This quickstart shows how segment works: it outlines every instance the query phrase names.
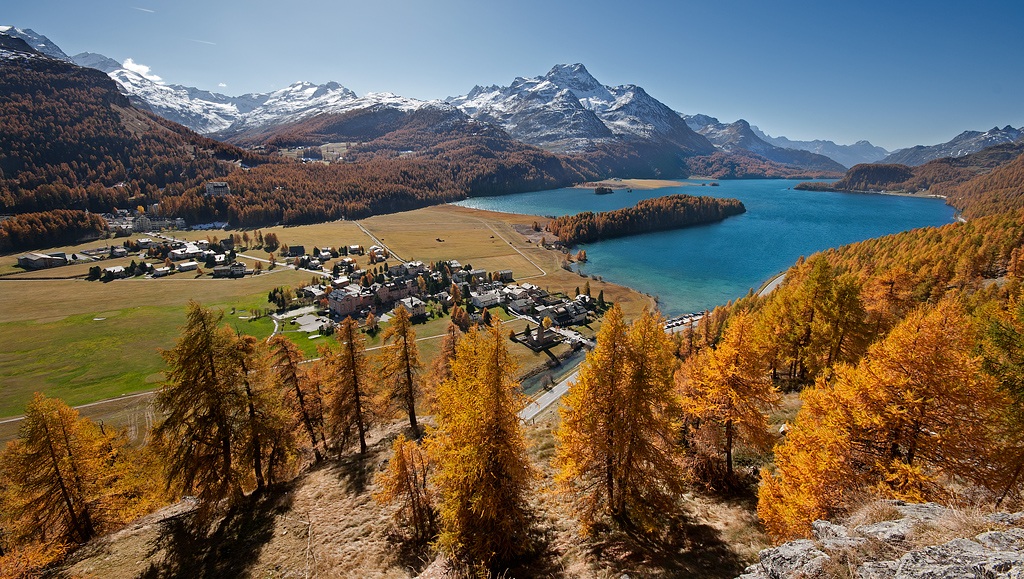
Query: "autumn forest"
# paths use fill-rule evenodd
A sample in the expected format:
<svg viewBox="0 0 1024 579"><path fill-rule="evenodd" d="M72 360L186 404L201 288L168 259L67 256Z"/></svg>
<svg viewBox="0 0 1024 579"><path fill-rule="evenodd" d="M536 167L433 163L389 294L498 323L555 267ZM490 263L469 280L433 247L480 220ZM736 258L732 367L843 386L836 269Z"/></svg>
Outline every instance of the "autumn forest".
<svg viewBox="0 0 1024 579"><path fill-rule="evenodd" d="M615 573L734 576L757 557L733 548L812 537L814 520L842 520L877 499L1024 509L1024 147L1018 142L920 165L856 165L839 182L802 184L802 189L942 195L958 212L956 223L898 233L800 257L772 290L747 294L669 329L650 295L630 304L590 297L590 279L555 264L556 279L524 252L567 262L572 245L724 219L747 211L739 200L671 195L605 213L583 213L508 225L519 246L491 227L481 239L540 270L533 283L576 283L588 336L557 328L559 336L576 339L577 374L546 379L538 395L564 379L569 389L542 420L524 419L526 377L513 350L532 333L509 329L518 313L472 305L481 297L452 284L443 304L431 297L430 319L445 318L435 335L417 336L420 320L400 305L379 325L375 314L339 319L305 351L274 327L267 340L246 334L216 307L190 300L173 346L160 350L162 368L152 385L154 418L137 441L113 425L91 420L58 398L36 394L25 410L17 438L0 450L0 577L64 576L61 566L79 554L114 553L120 531L151 525L163 533L150 549L174 555L138 568L141 576L236 576L282 528L262 527L258 516L305 525L305 573L316 572L316 541L356 542L345 533L314 535L312 517L281 506L306 492L298 483L320 475L331 482L314 493L342 493L387 518L377 538L391 557L385 570L407 576L445 565L437 576L567 576L583 568L594 577ZM605 144L574 155L545 151L441 105L407 112L360 111L299 122L237 146L212 140L134 106L103 73L54 60L29 58L0 70L0 253L40 250L105 235L108 225L98 214L121 208L239 228L320 223L407 211L475 196L546 190L609 177L818 177L749 153L645 158L644 149ZM707 523L718 510L749 514L748 535L728 543ZM278 234L267 233L268 269L299 275L298 268L277 267ZM318 146L330 141L347 143L343 159L321 163ZM283 311L294 301L292 288L278 287L267 296ZM356 294L385 279L382 270L361 271ZM205 183L227 182L231 194L208 195ZM286 148L309 149L305 162L278 154ZM430 242L452 248L462 241L431 236ZM565 552L585 562L567 571ZM550 316L535 331L554 332Z"/></svg>

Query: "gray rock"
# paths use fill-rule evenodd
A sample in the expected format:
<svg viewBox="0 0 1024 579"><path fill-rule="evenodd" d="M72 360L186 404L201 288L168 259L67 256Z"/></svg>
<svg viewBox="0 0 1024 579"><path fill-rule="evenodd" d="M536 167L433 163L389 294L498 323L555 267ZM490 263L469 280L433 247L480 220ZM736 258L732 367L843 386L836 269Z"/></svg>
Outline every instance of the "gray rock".
<svg viewBox="0 0 1024 579"><path fill-rule="evenodd" d="M904 517L899 519L858 526L853 530L858 534L877 539L892 545L900 545L904 543L914 527L922 522L929 522L938 520L948 513L948 509L940 505L933 503L912 504L901 501L886 501L892 504Z"/></svg>
<svg viewBox="0 0 1024 579"><path fill-rule="evenodd" d="M907 503L903 501L888 501L906 518L910 518L919 521L934 521L946 515L950 511L945 507L935 503Z"/></svg>
<svg viewBox="0 0 1024 579"><path fill-rule="evenodd" d="M869 540L862 537L848 537L842 538L827 539L819 542L819 548L829 554L842 551L856 551L865 547Z"/></svg>
<svg viewBox="0 0 1024 579"><path fill-rule="evenodd" d="M998 550L1019 550L1024 548L1024 529L1016 528L1005 531L993 531L980 534L974 539L981 544L989 549Z"/></svg>
<svg viewBox="0 0 1024 579"><path fill-rule="evenodd" d="M817 520L812 523L812 530L815 538L821 541L829 539L845 538L849 536L846 527L823 520Z"/></svg>
<svg viewBox="0 0 1024 579"><path fill-rule="evenodd" d="M911 531L918 521L906 518L893 521L885 521L868 525L862 525L855 528L854 531L861 535L872 538L894 545L899 545L905 542Z"/></svg>
<svg viewBox="0 0 1024 579"><path fill-rule="evenodd" d="M757 565L752 565L746 568L743 574L739 575L736 579L769 579L768 575L764 573L759 564Z"/></svg>
<svg viewBox="0 0 1024 579"><path fill-rule="evenodd" d="M798 540L762 551L759 556L760 562L747 568L740 579L814 578L823 576L829 562L849 560L843 550L853 554L857 561L871 553L904 553L898 560L866 561L856 569L856 576L863 579L1024 579L1024 528L1012 528L982 533L973 539L957 538L946 543L905 552L907 548L906 540L914 528L923 522L939 522L950 510L934 503L910 504L899 501L888 501L903 515L900 519L859 526L852 530L827 521L816 521L811 524L816 541ZM1024 526L1024 513L996 513L985 518L992 524L1009 527ZM868 548L873 540L883 541L893 548Z"/></svg>
<svg viewBox="0 0 1024 579"><path fill-rule="evenodd" d="M897 569L897 562L893 561L875 561L865 563L858 568L857 574L860 579L891 579L895 576Z"/></svg>
<svg viewBox="0 0 1024 579"><path fill-rule="evenodd" d="M999 512L985 516L985 520L992 523L1008 526L1024 526L1024 512L1012 513Z"/></svg>
<svg viewBox="0 0 1024 579"><path fill-rule="evenodd" d="M813 577L820 574L823 566L829 559L828 555L818 549L813 541L803 539L783 544L777 547L761 551L759 555L760 562L758 566L769 579L781 579L799 575Z"/></svg>
<svg viewBox="0 0 1024 579"><path fill-rule="evenodd" d="M909 552L905 554L893 564L875 562L862 565L858 572L861 577L873 579L887 576L896 579L963 579L972 578L984 579L997 578L1004 579L1024 577L1024 554L1018 551L997 550L993 551L978 543L967 539L955 539L944 544Z"/></svg>

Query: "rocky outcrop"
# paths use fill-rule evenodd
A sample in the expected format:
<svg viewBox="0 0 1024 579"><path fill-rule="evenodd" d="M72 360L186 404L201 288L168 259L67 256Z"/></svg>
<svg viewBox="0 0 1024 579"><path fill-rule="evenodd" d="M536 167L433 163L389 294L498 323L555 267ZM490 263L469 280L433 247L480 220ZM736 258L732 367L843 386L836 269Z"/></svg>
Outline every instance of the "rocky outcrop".
<svg viewBox="0 0 1024 579"><path fill-rule="evenodd" d="M910 504L899 501L885 501L883 505L892 511L894 519L849 527L817 520L812 524L814 540L804 539L790 542L760 552L758 563L747 568L740 579L822 578L840 576L867 579L909 579L1024 578L1024 513L997 513L977 518L963 528L981 527L989 529L968 538L948 538L948 529L957 517L954 511L933 503ZM937 544L929 544L929 538L937 539Z"/></svg>

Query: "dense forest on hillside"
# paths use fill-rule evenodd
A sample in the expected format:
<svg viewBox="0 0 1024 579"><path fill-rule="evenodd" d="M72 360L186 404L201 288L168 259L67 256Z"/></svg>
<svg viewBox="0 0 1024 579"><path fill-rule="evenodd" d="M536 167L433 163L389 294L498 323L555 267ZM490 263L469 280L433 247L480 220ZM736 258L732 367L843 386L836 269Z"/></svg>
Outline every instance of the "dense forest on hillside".
<svg viewBox="0 0 1024 579"><path fill-rule="evenodd" d="M107 222L98 215L84 211L59 209L45 212L20 214L0 221L0 253L12 251L23 248L42 248L60 244L72 244L83 238L100 237L107 232Z"/></svg>
<svg viewBox="0 0 1024 579"><path fill-rule="evenodd" d="M689 174L718 179L790 178L795 179L827 178L840 177L839 173L828 171L814 171L806 169L793 167L774 162L753 153L734 153L717 152L710 155L690 158L685 161Z"/></svg>
<svg viewBox="0 0 1024 579"><path fill-rule="evenodd" d="M950 204L960 209L964 217L971 218L995 214L1024 207L1024 153L1012 161L1003 165L989 173L962 184L944 185L942 190Z"/></svg>
<svg viewBox="0 0 1024 579"><path fill-rule="evenodd" d="M600 213L586 212L553 218L548 222L547 229L556 235L566 246L641 233L659 231L718 221L744 212L745 208L741 202L735 199L723 199L704 196L700 197L679 194L642 200L632 207Z"/></svg>
<svg viewBox="0 0 1024 579"><path fill-rule="evenodd" d="M950 189L1006 164L1024 153L1024 143L1008 143L991 147L963 157L937 159L915 167L895 164L860 164L852 168L839 180L833 183L800 183L796 188L810 190L865 192L872 191L895 191L913 193L924 191L937 195L948 195Z"/></svg>
<svg viewBox="0 0 1024 579"><path fill-rule="evenodd" d="M53 60L35 58L20 60L17 65L5 60L0 67L0 212L11 213L47 211L57 209L77 209L101 212L117 207L125 208L158 201L165 187L186 189L231 172L237 162L257 163L260 157L200 136L153 115L133 108L104 73Z"/></svg>

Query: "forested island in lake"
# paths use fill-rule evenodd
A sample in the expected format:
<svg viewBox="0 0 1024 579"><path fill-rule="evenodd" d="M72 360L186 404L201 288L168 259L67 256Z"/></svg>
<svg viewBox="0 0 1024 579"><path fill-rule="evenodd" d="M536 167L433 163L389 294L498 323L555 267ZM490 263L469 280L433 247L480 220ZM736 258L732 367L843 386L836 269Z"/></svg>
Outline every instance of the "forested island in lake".
<svg viewBox="0 0 1024 579"><path fill-rule="evenodd" d="M711 197L676 194L668 196L643 200L631 207L600 213L586 212L553 218L546 227L567 246L571 245L647 232L659 231L717 221L746 212L743 203L736 199L723 199Z"/></svg>

